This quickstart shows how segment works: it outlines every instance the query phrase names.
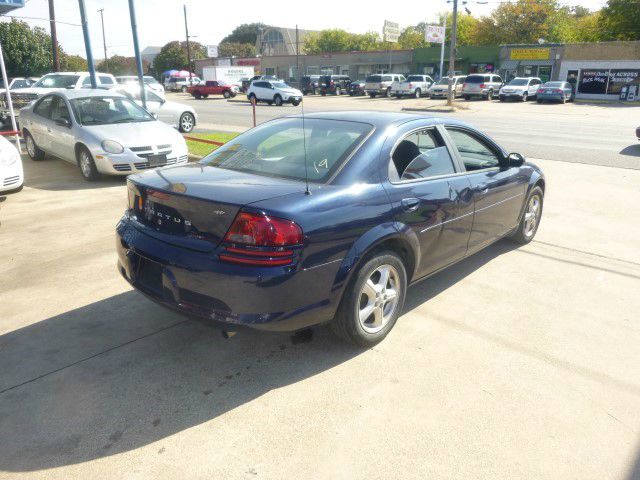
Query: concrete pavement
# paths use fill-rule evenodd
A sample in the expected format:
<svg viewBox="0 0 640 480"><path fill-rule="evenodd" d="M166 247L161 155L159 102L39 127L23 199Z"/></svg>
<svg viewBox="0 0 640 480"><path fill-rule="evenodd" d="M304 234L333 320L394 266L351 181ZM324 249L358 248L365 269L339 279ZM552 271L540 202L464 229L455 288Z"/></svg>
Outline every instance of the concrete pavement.
<svg viewBox="0 0 640 480"><path fill-rule="evenodd" d="M640 474L640 296L640 226L634 220L640 198L639 171L542 160L548 183L543 220L535 242L521 249L504 241L411 288L404 314L389 337L374 349L362 351L340 343L324 328L316 328L311 339L247 331L224 341L219 332L158 307L130 289L116 271L113 230L127 200L123 179L106 179L92 185L83 181L75 167L51 158L43 162L26 161L26 189L0 202L0 306L0 478L226 478L397 479L503 478L632 480Z"/></svg>

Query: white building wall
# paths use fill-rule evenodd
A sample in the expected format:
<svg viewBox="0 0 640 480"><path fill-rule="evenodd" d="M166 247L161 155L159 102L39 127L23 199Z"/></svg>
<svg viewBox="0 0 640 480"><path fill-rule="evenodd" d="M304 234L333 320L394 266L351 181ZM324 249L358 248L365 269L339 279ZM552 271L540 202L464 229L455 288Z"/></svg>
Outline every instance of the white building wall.
<svg viewBox="0 0 640 480"><path fill-rule="evenodd" d="M565 60L561 62L559 78L558 79L562 81L566 80L569 70L579 70L578 78L580 78L580 71L583 69L591 70L596 69L600 70L617 69L640 69L640 59L637 60L615 60L607 61L599 60L595 61L577 60L573 61ZM600 99L613 100L618 99L616 95L576 93L576 98L581 99Z"/></svg>

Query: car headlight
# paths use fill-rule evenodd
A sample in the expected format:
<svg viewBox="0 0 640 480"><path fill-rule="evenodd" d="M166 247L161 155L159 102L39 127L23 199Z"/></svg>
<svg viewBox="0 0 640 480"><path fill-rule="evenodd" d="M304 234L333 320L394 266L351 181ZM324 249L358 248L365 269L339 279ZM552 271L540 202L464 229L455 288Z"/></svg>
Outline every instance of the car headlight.
<svg viewBox="0 0 640 480"><path fill-rule="evenodd" d="M118 154L123 152L124 151L124 147L118 142L113 140L104 140L101 144L102 147L105 152L113 154Z"/></svg>
<svg viewBox="0 0 640 480"><path fill-rule="evenodd" d="M12 165L16 163L18 156L16 151L16 154L15 154L9 150L1 152L0 153L0 165L8 166Z"/></svg>

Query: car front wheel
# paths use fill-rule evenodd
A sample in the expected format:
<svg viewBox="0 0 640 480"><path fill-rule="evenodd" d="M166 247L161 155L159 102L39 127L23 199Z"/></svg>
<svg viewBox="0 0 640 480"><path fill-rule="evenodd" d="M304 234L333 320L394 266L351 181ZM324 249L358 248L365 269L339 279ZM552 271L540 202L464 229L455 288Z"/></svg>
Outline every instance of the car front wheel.
<svg viewBox="0 0 640 480"><path fill-rule="evenodd" d="M228 91L224 91L223 93L223 97L226 99L230 98L231 97L231 93Z"/></svg>
<svg viewBox="0 0 640 480"><path fill-rule="evenodd" d="M528 94L525 92L524 94L523 92L522 100L523 102L527 102L528 98Z"/></svg>
<svg viewBox="0 0 640 480"><path fill-rule="evenodd" d="M184 133L190 133L194 129L195 125L195 119L192 113L188 112L184 112L180 117L179 126L179 130Z"/></svg>
<svg viewBox="0 0 640 480"><path fill-rule="evenodd" d="M282 106L283 102L282 97L279 95L275 95L273 101L274 102L276 106Z"/></svg>
<svg viewBox="0 0 640 480"><path fill-rule="evenodd" d="M530 192L525 205L525 209L520 222L516 231L512 234L510 238L517 243L526 244L532 241L537 231L541 219L543 206L543 199L544 195L542 190L539 186L535 186Z"/></svg>
<svg viewBox="0 0 640 480"><path fill-rule="evenodd" d="M85 180L90 181L94 181L98 179L100 175L98 171L92 156L88 149L83 146L78 148L77 158L79 166L82 174Z"/></svg>
<svg viewBox="0 0 640 480"><path fill-rule="evenodd" d="M418 87L415 91L415 98L420 98L421 96L421 89L419 88Z"/></svg>
<svg viewBox="0 0 640 480"><path fill-rule="evenodd" d="M333 331L341 338L351 343L364 347L370 347L383 340L393 327L402 311L406 293L407 277L405 266L398 255L390 251L384 251L370 258L359 268L346 290L336 315L330 325Z"/></svg>

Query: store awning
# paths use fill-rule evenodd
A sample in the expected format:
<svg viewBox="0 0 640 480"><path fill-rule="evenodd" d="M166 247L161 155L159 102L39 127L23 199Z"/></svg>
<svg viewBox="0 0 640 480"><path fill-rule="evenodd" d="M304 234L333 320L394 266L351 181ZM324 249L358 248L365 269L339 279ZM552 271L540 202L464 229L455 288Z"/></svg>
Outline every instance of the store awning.
<svg viewBox="0 0 640 480"><path fill-rule="evenodd" d="M520 61L518 60L507 60L502 62L499 69L502 70L513 70L517 68Z"/></svg>
<svg viewBox="0 0 640 480"><path fill-rule="evenodd" d="M553 61L549 60L523 60L519 62L521 65L534 66L551 66L553 65Z"/></svg>

